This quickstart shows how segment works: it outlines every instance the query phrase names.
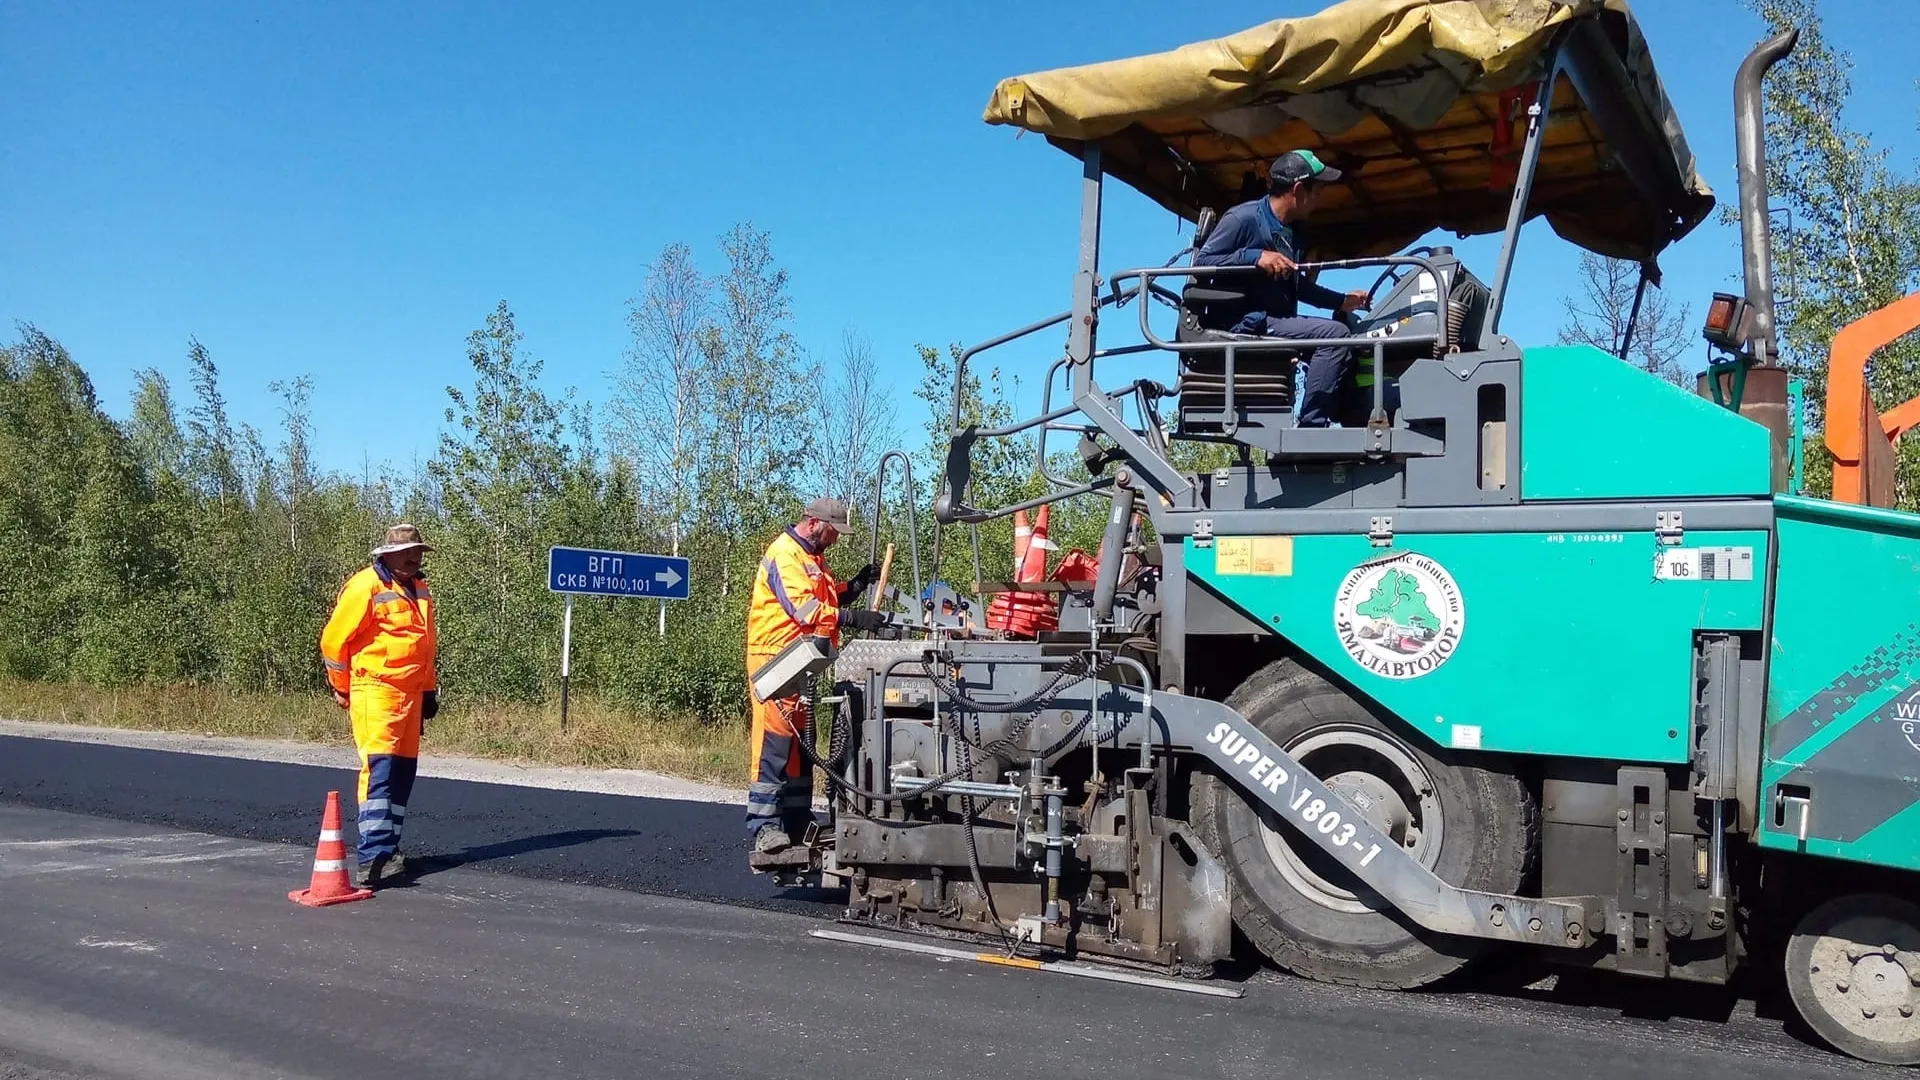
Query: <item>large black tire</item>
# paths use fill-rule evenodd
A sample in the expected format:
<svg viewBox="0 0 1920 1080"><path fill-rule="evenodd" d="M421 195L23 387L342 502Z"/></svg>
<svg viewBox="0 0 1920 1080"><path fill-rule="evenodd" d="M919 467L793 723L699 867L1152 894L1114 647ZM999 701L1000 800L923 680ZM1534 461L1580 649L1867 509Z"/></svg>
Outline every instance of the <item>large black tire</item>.
<svg viewBox="0 0 1920 1080"><path fill-rule="evenodd" d="M1800 1016L1818 1036L1839 1051L1865 1061L1891 1065L1920 1065L1920 962L1920 905L1885 894L1859 893L1831 899L1806 914L1793 931L1783 957L1787 990Z"/></svg>
<svg viewBox="0 0 1920 1080"><path fill-rule="evenodd" d="M1327 774L1337 772L1364 780L1369 770L1410 776L1409 796L1370 802L1394 807L1422 862L1455 886L1506 893L1518 892L1533 866L1539 839L1538 802L1525 784L1484 757L1466 761L1444 756L1402 735L1336 686L1292 661L1284 659L1253 672L1226 702L1317 776L1347 795ZM1199 837L1223 860L1231 877L1233 918L1244 935L1280 968L1317 981L1375 988L1408 989L1423 986L1456 972L1487 951L1491 942L1430 932L1407 919L1269 811L1250 804L1239 789L1208 770L1194 776L1190 820ZM1276 857L1281 843L1295 858Z"/></svg>

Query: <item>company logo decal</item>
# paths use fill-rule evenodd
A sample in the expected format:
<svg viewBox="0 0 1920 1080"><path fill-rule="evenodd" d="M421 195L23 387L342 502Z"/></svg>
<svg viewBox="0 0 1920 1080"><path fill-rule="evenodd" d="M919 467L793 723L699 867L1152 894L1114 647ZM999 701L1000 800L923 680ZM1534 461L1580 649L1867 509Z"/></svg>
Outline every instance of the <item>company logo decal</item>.
<svg viewBox="0 0 1920 1080"><path fill-rule="evenodd" d="M1465 625L1464 601L1456 582L1443 566L1422 554L1404 553L1356 567L1345 576L1336 593L1334 619L1341 646L1358 665L1381 677L1404 680L1426 676L1444 664L1457 650Z"/></svg>

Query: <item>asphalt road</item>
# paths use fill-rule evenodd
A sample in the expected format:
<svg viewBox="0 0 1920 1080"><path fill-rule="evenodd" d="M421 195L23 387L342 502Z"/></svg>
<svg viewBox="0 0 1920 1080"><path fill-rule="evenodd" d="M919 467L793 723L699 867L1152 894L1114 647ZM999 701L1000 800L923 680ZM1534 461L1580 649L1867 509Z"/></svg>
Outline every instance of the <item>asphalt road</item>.
<svg viewBox="0 0 1920 1080"><path fill-rule="evenodd" d="M778 897L741 868L737 807L423 780L411 805L409 846L441 859L432 874L364 902L315 911L287 903L285 892L305 884L320 804L329 786L350 791L351 776L329 770L37 740L0 739L0 1080L96 1080L107 1077L324 1077L377 1071L406 1076L728 1077L753 1075L972 1076L1427 1078L1772 1080L1901 1075L1809 1047L1747 1005L1609 981L1595 997L1564 992L1385 994L1320 986L1270 972L1251 977L1243 999L1225 1000L935 959L808 938L834 908L833 897ZM1689 1015L1668 1008L1676 999L1702 1004Z"/></svg>
<svg viewBox="0 0 1920 1080"><path fill-rule="evenodd" d="M776 891L745 867L744 808L721 804L553 790L422 777L410 797L404 844L409 860L424 872L479 864L492 871L662 895L824 914L837 912L845 892ZM345 820L352 820L357 777L354 771L54 740L0 736L0 801L249 839L313 846L328 790L340 790Z"/></svg>

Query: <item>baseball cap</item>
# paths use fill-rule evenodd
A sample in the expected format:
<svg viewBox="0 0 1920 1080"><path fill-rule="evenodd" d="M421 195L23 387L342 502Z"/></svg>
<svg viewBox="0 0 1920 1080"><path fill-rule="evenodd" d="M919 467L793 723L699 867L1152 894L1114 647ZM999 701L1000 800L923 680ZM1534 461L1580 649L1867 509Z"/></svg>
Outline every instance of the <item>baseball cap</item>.
<svg viewBox="0 0 1920 1080"><path fill-rule="evenodd" d="M1326 166L1313 151L1305 149L1295 149L1276 157L1269 171L1270 180L1277 185L1287 187L1304 180L1312 180L1329 183L1339 181L1344 174L1339 170Z"/></svg>
<svg viewBox="0 0 1920 1080"><path fill-rule="evenodd" d="M804 509L805 516L819 520L841 529L849 528L850 524L850 516L847 504L837 499L821 497L811 501Z"/></svg>

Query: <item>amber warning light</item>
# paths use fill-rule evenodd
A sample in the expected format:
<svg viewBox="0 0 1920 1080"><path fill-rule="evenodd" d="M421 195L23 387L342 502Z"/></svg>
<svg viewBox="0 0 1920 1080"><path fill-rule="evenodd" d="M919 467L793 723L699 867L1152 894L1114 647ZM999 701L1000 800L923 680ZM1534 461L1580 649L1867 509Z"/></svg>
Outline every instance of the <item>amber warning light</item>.
<svg viewBox="0 0 1920 1080"><path fill-rule="evenodd" d="M1739 351L1744 345L1747 337L1749 308L1743 297L1727 293L1715 293L1707 313L1703 334L1708 341L1730 351Z"/></svg>

